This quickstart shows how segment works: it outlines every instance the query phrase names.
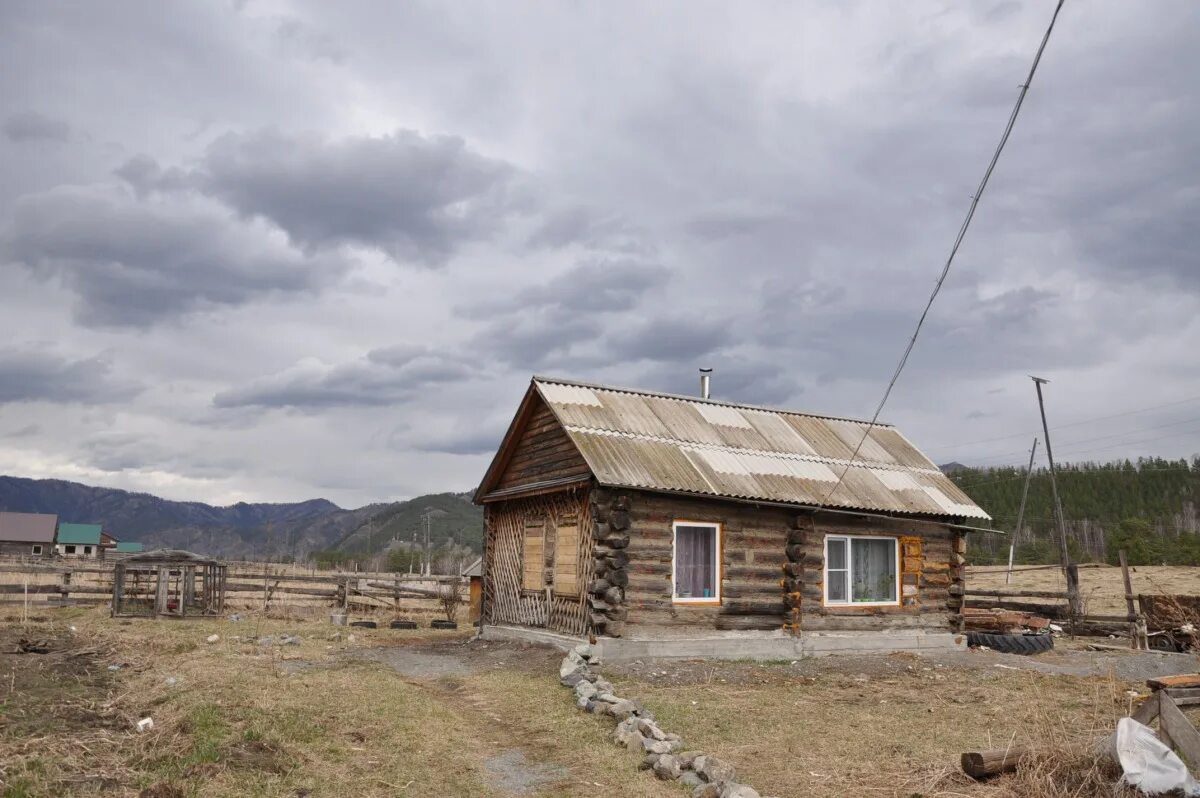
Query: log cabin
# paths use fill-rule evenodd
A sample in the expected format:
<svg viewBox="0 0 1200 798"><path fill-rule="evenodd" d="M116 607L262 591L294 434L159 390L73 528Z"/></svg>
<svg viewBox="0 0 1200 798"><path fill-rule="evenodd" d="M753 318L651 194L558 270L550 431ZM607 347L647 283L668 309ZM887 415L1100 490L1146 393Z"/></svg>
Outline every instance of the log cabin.
<svg viewBox="0 0 1200 798"><path fill-rule="evenodd" d="M538 639L564 646L590 636L608 659L647 656L784 657L841 651L962 647L956 626L961 608L967 531L990 517L893 426L681 396L534 377L474 497L486 510L481 631L486 637Z"/></svg>

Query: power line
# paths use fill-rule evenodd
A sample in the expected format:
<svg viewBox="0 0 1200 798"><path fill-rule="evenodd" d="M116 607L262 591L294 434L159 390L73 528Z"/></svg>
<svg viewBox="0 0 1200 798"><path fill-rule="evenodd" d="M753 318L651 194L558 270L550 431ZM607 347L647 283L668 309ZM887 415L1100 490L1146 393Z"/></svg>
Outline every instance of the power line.
<svg viewBox="0 0 1200 798"><path fill-rule="evenodd" d="M1064 1L1058 0L1049 24L1038 48L1026 80L1021 86L1014 106L1005 126L1004 131L970 203L967 213L960 227L945 264L896 368L871 419L834 485L825 496L826 502L842 483L846 474L859 453L883 409L911 354L926 318L948 275L955 257L969 228L986 187L1012 131Z"/></svg>
<svg viewBox="0 0 1200 798"><path fill-rule="evenodd" d="M1052 431L1058 431L1099 421L1128 416L1179 405L1200 400L1200 395L1198 395L1166 403L1129 410L1113 414L1089 418L1051 427ZM1018 432L1013 434L971 441L938 445L922 448L926 451L934 451L944 449L998 441L1019 437L1026 436L1027 432Z"/></svg>
<svg viewBox="0 0 1200 798"><path fill-rule="evenodd" d="M1074 448L1081 444L1127 436L1142 432L1186 425L1200 422L1200 418L1192 418L1165 424L1153 425L1146 427L1135 428L1121 432L1067 441L1064 448L1064 452L1076 452L1080 450ZM1008 452L985 455L985 460L999 460L1022 453L1018 451ZM1131 446L1146 441L1141 439L1124 442ZM1188 430L1184 433L1196 432L1196 430ZM1153 438L1147 440L1157 440L1160 438ZM1124 445L1123 442L1116 445Z"/></svg>

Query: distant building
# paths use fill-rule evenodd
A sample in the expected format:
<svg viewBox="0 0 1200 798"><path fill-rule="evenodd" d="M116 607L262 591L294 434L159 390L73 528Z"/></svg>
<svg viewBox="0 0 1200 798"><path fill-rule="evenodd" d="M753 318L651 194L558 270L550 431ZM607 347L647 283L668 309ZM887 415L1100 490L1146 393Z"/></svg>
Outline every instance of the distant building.
<svg viewBox="0 0 1200 798"><path fill-rule="evenodd" d="M132 541L117 541L115 548L115 552L119 554L131 554L143 552L144 548L142 542Z"/></svg>
<svg viewBox="0 0 1200 798"><path fill-rule="evenodd" d="M58 529L55 550L58 554L64 557L95 558L101 557L102 527L98 524L60 523Z"/></svg>
<svg viewBox="0 0 1200 798"><path fill-rule="evenodd" d="M18 513L0 512L0 555L15 555L35 557L49 557L53 550L58 520L55 514Z"/></svg>

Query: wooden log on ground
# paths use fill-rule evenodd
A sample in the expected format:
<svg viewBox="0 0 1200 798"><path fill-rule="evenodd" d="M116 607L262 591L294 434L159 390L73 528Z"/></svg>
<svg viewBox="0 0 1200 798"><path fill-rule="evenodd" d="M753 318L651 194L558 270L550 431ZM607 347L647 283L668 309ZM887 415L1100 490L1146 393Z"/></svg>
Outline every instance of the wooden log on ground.
<svg viewBox="0 0 1200 798"><path fill-rule="evenodd" d="M982 779L1009 772L1015 771L1021 759L1031 752L1026 746L1015 745L1008 748L969 752L961 754L961 765L963 772L975 779Z"/></svg>

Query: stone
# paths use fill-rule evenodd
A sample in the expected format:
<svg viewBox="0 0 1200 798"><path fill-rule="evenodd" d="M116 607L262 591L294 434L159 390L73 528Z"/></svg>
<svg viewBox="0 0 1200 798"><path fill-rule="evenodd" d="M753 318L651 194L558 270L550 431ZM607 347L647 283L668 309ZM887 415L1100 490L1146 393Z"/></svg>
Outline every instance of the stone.
<svg viewBox="0 0 1200 798"><path fill-rule="evenodd" d="M720 787L714 784L706 783L694 787L692 794L692 798L720 798Z"/></svg>
<svg viewBox="0 0 1200 798"><path fill-rule="evenodd" d="M583 660L586 661L590 659L592 655L592 647L587 643L581 643L574 648L572 652L578 656Z"/></svg>
<svg viewBox="0 0 1200 798"><path fill-rule="evenodd" d="M639 764L639 770L646 770L653 769L658 760L663 755L650 753L652 754L647 754Z"/></svg>
<svg viewBox="0 0 1200 798"><path fill-rule="evenodd" d="M705 755L700 751L686 751L678 754L677 756L680 761L682 767L687 768L691 768L695 760L699 757Z"/></svg>
<svg viewBox="0 0 1200 798"><path fill-rule="evenodd" d="M655 722L640 717L637 724L638 731L644 736L652 738L656 740L663 740L667 739L667 735L661 730Z"/></svg>
<svg viewBox="0 0 1200 798"><path fill-rule="evenodd" d="M561 679L565 678L570 675L585 670L585 663L577 657L573 659L569 656L563 660L560 667L559 674Z"/></svg>
<svg viewBox="0 0 1200 798"><path fill-rule="evenodd" d="M608 691L602 691L597 689L596 700L612 704L616 704L617 702L622 700L612 693Z"/></svg>
<svg viewBox="0 0 1200 798"><path fill-rule="evenodd" d="M220 636L217 634L212 634L206 638L206 642L210 643L215 643L220 640Z"/></svg>
<svg viewBox="0 0 1200 798"><path fill-rule="evenodd" d="M574 690L578 697L586 699L590 699L597 695L598 692L596 688L592 683L585 681L581 681L575 685Z"/></svg>
<svg viewBox="0 0 1200 798"><path fill-rule="evenodd" d="M760 793L751 786L730 781L723 784L719 793L719 798L761 798Z"/></svg>
<svg viewBox="0 0 1200 798"><path fill-rule="evenodd" d="M696 758L693 763L693 769L709 782L714 783L733 781L736 775L732 766L715 757L704 755Z"/></svg>
<svg viewBox="0 0 1200 798"><path fill-rule="evenodd" d="M637 711L636 706L630 701L620 699L610 706L609 713L615 717L622 720L628 717L635 715Z"/></svg>
<svg viewBox="0 0 1200 798"><path fill-rule="evenodd" d="M663 780L671 780L679 778L682 771L678 759L669 753L659 756L653 767L656 776Z"/></svg>
<svg viewBox="0 0 1200 798"><path fill-rule="evenodd" d="M579 709L586 711L593 711L595 704L587 696L577 696L576 705Z"/></svg>
<svg viewBox="0 0 1200 798"><path fill-rule="evenodd" d="M666 754L672 753L672 746L669 742L642 737L642 745L644 750L649 753Z"/></svg>
<svg viewBox="0 0 1200 798"><path fill-rule="evenodd" d="M612 683L601 677L597 677L593 682L599 692L603 692L612 693L615 689Z"/></svg>
<svg viewBox="0 0 1200 798"><path fill-rule="evenodd" d="M560 681L564 686L573 688L580 682L585 680L583 673L576 671L560 679Z"/></svg>
<svg viewBox="0 0 1200 798"><path fill-rule="evenodd" d="M693 788L706 784L698 774L690 770L683 770L679 779L681 784L687 787Z"/></svg>
<svg viewBox="0 0 1200 798"><path fill-rule="evenodd" d="M625 743L628 750L646 753L647 750L645 746L646 740L638 733L635 731L627 737Z"/></svg>

